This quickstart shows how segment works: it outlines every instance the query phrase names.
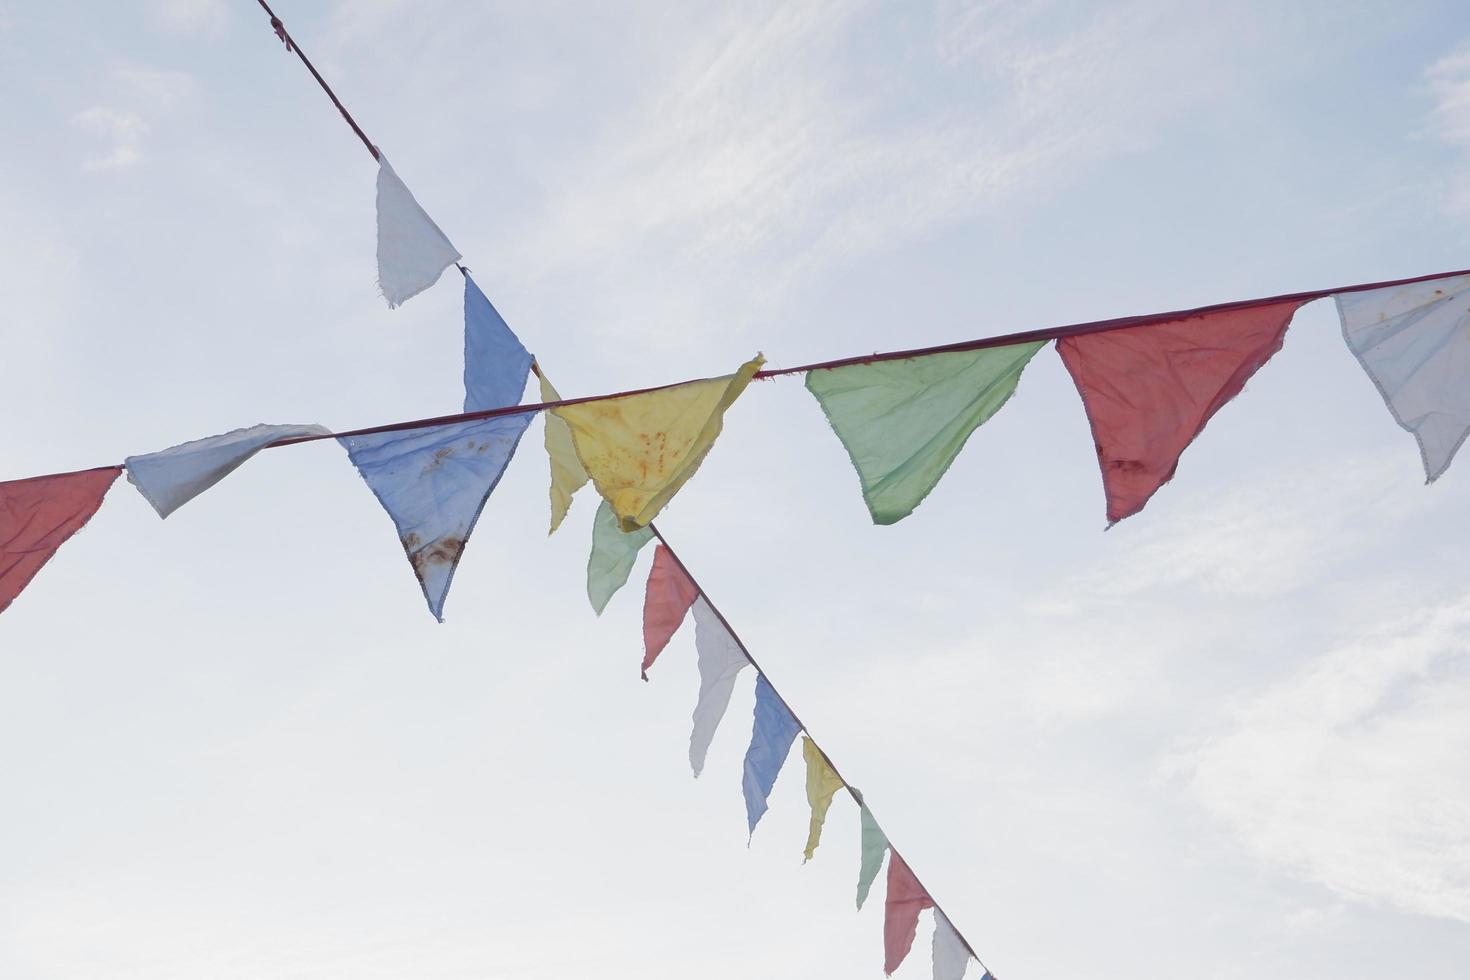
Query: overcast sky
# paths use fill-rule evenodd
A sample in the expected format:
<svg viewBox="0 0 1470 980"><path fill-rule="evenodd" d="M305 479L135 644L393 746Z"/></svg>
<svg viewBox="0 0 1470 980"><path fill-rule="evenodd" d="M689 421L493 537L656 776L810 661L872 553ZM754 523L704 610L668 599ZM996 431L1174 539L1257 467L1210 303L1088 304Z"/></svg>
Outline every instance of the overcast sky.
<svg viewBox="0 0 1470 980"><path fill-rule="evenodd" d="M889 528L871 526L844 452L797 378L754 384L661 527L935 894L1002 980L1463 979L1470 959L1470 459L1426 489L1417 454L1342 344L1330 302L1303 308L1280 353L1213 422L1145 512L1106 533L1097 463L1079 400L1055 353L1045 350L915 516ZM1457 0L816 3L507 3L280 0L279 12L567 396L725 373L758 351L783 364L1470 266L1470 12ZM748 850L740 785L754 677L743 679L700 780L685 756L697 681L691 628L639 682L642 563L600 620L582 594L593 502L585 493L550 541L539 421L489 504L436 626L385 515L334 443L268 452L164 523L125 482L0 620L0 978L32 980L882 977L881 900L857 914L858 814L839 797L814 862L801 866L807 809L797 751ZM390 312L375 291L373 162L250 0L0 1L0 345L3 479L88 467L255 422L358 426L459 410L462 332L458 276ZM928 914L903 978L928 976Z"/></svg>

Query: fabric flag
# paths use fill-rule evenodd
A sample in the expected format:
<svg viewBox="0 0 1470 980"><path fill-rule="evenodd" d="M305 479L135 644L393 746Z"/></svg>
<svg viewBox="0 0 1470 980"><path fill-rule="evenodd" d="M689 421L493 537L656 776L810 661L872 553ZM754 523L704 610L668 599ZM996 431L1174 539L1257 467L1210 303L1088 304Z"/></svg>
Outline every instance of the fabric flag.
<svg viewBox="0 0 1470 980"><path fill-rule="evenodd" d="M643 629L645 652L641 667L642 678L647 681L647 672L682 623L686 614L698 595L698 589L679 564L669 549L660 543L656 548L654 559L647 582L643 615Z"/></svg>
<svg viewBox="0 0 1470 980"><path fill-rule="evenodd" d="M897 851L892 852L889 859L884 930L885 974L890 975L898 968L910 950L916 935L919 916L922 910L933 907L934 903Z"/></svg>
<svg viewBox="0 0 1470 980"><path fill-rule="evenodd" d="M703 597L699 595L692 607L696 630L696 645L700 683L698 699L693 715L693 727L690 740L689 757L695 777L699 776L705 764L708 750L715 732L727 709L739 672L751 664L736 640Z"/></svg>
<svg viewBox="0 0 1470 980"><path fill-rule="evenodd" d="M464 412L474 412L514 405L521 401L533 358L471 278L466 273L464 287Z"/></svg>
<svg viewBox="0 0 1470 980"><path fill-rule="evenodd" d="M394 308L435 283L446 268L462 257L423 209L380 151L377 184L377 251L379 286L390 307Z"/></svg>
<svg viewBox="0 0 1470 980"><path fill-rule="evenodd" d="M545 445L550 463L551 482L550 487L551 517L550 534L555 532L567 514L574 494L590 479L577 456L570 428L566 421L553 412L547 412L544 417ZM546 403L560 401L560 395L542 372L538 371L541 402Z"/></svg>
<svg viewBox="0 0 1470 980"><path fill-rule="evenodd" d="M864 802L860 806L861 838L861 850L860 873L857 894L857 909L861 909L869 894L871 886L881 868L884 855L888 850L889 842Z"/></svg>
<svg viewBox="0 0 1470 980"><path fill-rule="evenodd" d="M595 515L593 527L593 543L587 566L587 590L589 599L596 613L600 616L611 597L626 583L639 551L654 535L647 527L631 532L622 532L609 504L604 500Z"/></svg>
<svg viewBox="0 0 1470 980"><path fill-rule="evenodd" d="M757 678L752 739L744 759L742 788L747 812L749 831L752 836L757 823L768 808L767 800L797 734L800 730L800 724L781 700L763 674L758 673Z"/></svg>
<svg viewBox="0 0 1470 980"><path fill-rule="evenodd" d="M864 498L875 524L893 524L912 513L943 476L973 431L997 412L1015 392L1022 371L1045 341L979 350L938 354L902 360L877 362L808 372L805 386L814 395L857 470Z"/></svg>
<svg viewBox="0 0 1470 980"><path fill-rule="evenodd" d="M0 482L0 612L4 611L64 542L87 522L100 506L108 490L122 471L121 467L105 467L90 470Z"/></svg>
<svg viewBox="0 0 1470 980"><path fill-rule="evenodd" d="M810 737L803 735L803 754L806 767L806 790L811 810L808 836L804 853L804 862L811 860L819 843L823 826L834 795L846 785L832 767L829 761Z"/></svg>
<svg viewBox="0 0 1470 980"><path fill-rule="evenodd" d="M266 446L282 440L309 435L327 435L330 431L319 425L257 425L181 444L155 453L128 457L125 461L128 479L150 503L161 518L165 518L184 504L216 484Z"/></svg>
<svg viewBox="0 0 1470 980"><path fill-rule="evenodd" d="M765 361L758 355L732 375L671 386L644 393L565 406L550 410L569 425L578 457L601 496L611 504L624 530L631 531L648 524L695 472L722 429L724 414Z"/></svg>
<svg viewBox="0 0 1470 980"><path fill-rule="evenodd" d="M933 968L933 980L963 980L971 955L956 931L943 912L936 908L934 914L935 926L932 944Z"/></svg>
<svg viewBox="0 0 1470 980"><path fill-rule="evenodd" d="M1302 301L1294 300L1228 310L1058 339L1057 348L1081 395L1095 442L1107 498L1107 515L1110 525L1138 512L1161 486L1173 477L1180 454L1224 404L1237 395L1255 372L1281 348L1286 329Z"/></svg>
<svg viewBox="0 0 1470 980"><path fill-rule="evenodd" d="M1470 276L1460 276L1335 296L1345 340L1379 391L1397 423L1417 440L1428 482L1433 482L1446 470L1470 431L1470 301Z"/></svg>
<svg viewBox="0 0 1470 980"><path fill-rule="evenodd" d="M525 413L427 428L339 438L362 477L392 519L432 614L442 623L445 598L466 543L492 490L496 487L534 413Z"/></svg>

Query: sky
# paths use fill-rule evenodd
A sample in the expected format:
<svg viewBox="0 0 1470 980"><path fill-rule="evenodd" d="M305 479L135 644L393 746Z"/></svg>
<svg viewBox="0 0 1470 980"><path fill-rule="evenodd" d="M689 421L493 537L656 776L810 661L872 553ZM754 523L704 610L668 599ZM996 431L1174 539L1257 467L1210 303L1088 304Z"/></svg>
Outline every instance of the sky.
<svg viewBox="0 0 1470 980"><path fill-rule="evenodd" d="M1302 308L1279 355L1216 417L1145 512L1109 530L1087 420L1059 358L1045 350L915 515L890 528L871 525L845 454L798 378L753 384L699 474L660 518L660 527L958 926L1001 979L1462 978L1470 955L1470 588L1463 580L1470 461L1426 488L1417 452L1343 345L1330 301ZM773 366L1470 266L1470 11L1454 0L810 2L724 4L281 0L276 9L567 397L726 373L760 350ZM698 675L687 625L641 684L640 593L650 554L599 619L582 592L593 505L586 491L551 538L538 421L488 505L436 625L385 515L334 443L268 451L163 523L125 482L0 620L0 978L25 980L882 977L882 902L857 912L858 814L839 797L813 862L801 865L808 811L795 753L749 846L739 784L753 695L746 673L698 781L685 760ZM456 275L391 312L375 291L373 162L250 0L0 3L0 274L4 480L98 465L256 422L360 426L458 411L463 327ZM928 977L928 913L900 978Z"/></svg>

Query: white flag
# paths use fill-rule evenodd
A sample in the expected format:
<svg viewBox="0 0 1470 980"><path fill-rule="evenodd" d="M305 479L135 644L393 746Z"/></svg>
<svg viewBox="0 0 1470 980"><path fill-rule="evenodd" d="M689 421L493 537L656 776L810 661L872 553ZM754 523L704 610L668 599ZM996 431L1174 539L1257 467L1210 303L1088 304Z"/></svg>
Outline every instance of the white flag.
<svg viewBox="0 0 1470 980"><path fill-rule="evenodd" d="M749 659L701 594L692 605L696 629L696 644L700 684L698 701L693 714L693 728L690 740L689 756L695 777L701 773L714 734L727 708L738 673L749 665Z"/></svg>
<svg viewBox="0 0 1470 980"><path fill-rule="evenodd" d="M390 307L396 307L435 283L445 269L462 257L423 209L380 151L379 157L380 169L377 181L377 250L379 286Z"/></svg>
<svg viewBox="0 0 1470 980"><path fill-rule="evenodd" d="M155 453L129 457L125 461L129 481L135 485L159 514L164 518L196 496L213 486L263 448L281 440L302 436L328 434L328 430L319 425L257 425L181 444Z"/></svg>
<svg viewBox="0 0 1470 980"><path fill-rule="evenodd" d="M941 911L936 908L934 913L935 925L933 940L933 980L962 980L971 957L968 950L951 924Z"/></svg>
<svg viewBox="0 0 1470 980"><path fill-rule="evenodd" d="M1428 482L1436 479L1445 471L1470 430L1470 276L1458 276L1335 296L1346 342L1379 390L1398 424L1414 435L1419 444Z"/></svg>

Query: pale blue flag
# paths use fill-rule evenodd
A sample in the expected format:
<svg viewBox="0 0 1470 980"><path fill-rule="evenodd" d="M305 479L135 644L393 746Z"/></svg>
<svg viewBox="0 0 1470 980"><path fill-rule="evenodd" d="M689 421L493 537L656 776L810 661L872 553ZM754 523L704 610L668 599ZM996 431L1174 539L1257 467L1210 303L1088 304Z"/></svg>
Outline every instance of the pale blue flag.
<svg viewBox="0 0 1470 980"><path fill-rule="evenodd" d="M485 504L500 479L535 412L526 412L481 420L338 439L392 520L433 615L442 622L445 599L463 550ZM464 300L466 412L519 404L533 359L478 288L466 275Z"/></svg>
<svg viewBox="0 0 1470 980"><path fill-rule="evenodd" d="M750 834L768 808L767 799L801 726L776 693L764 675L758 673L752 739L744 759L743 788Z"/></svg>
<svg viewBox="0 0 1470 980"><path fill-rule="evenodd" d="M285 439L329 434L328 430L319 425L259 425L193 441L153 453L128 457L125 461L128 478L163 518L217 483L265 447Z"/></svg>
<svg viewBox="0 0 1470 980"><path fill-rule="evenodd" d="M464 362L465 412L481 411L520 403L533 358L491 303L467 274L464 292Z"/></svg>
<svg viewBox="0 0 1470 980"><path fill-rule="evenodd" d="M1345 341L1375 384L1398 424L1417 439L1428 482L1436 479L1446 470L1470 431L1470 276L1457 276L1335 296Z"/></svg>

